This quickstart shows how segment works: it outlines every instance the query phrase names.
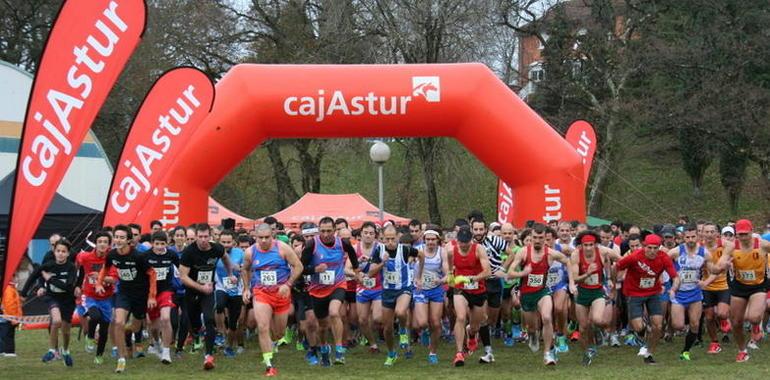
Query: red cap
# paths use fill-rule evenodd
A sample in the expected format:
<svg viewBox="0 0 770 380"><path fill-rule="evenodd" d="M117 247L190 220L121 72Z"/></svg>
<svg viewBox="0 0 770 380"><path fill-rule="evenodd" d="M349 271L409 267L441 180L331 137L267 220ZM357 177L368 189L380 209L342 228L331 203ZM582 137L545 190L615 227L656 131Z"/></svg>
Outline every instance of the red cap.
<svg viewBox="0 0 770 380"><path fill-rule="evenodd" d="M663 243L661 237L655 234L650 234L646 236L644 240L644 244L645 246L650 245L654 245L659 246Z"/></svg>
<svg viewBox="0 0 770 380"><path fill-rule="evenodd" d="M736 222L735 227L736 234L747 233L752 233L753 231L753 226L750 220L745 219L741 219Z"/></svg>
<svg viewBox="0 0 770 380"><path fill-rule="evenodd" d="M581 240L581 243L595 243L596 241L596 237L590 234L587 234L583 236Z"/></svg>

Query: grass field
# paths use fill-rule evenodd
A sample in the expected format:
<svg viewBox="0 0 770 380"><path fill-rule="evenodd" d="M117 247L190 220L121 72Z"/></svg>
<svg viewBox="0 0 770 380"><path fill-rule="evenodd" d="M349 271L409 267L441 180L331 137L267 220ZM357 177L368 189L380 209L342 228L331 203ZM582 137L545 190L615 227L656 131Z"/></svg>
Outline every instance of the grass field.
<svg viewBox="0 0 770 380"><path fill-rule="evenodd" d="M446 344L441 347L439 365L429 365L426 360L427 350L423 347L415 348L415 358L408 360L402 359L392 368L383 367L385 354L370 354L360 347L349 351L346 365L329 368L311 367L304 362L302 353L290 348L282 348L273 361L279 370L279 378L298 379L486 379L518 378L541 379L625 378L634 379L752 379L767 378L770 374L770 345L762 343L759 351L753 351L751 361L742 364L734 363L736 350L734 345L728 344L720 355L706 356L704 347L695 347L692 352L693 361L682 362L677 359L682 342L680 337L669 343L664 343L656 355L658 366L645 366L632 347L609 348L603 347L593 365L587 369L580 364L581 354L574 343L569 353L560 355L560 363L554 367L545 367L542 363L542 354L532 354L525 344L518 344L512 348L504 347L499 339L493 342L496 352L496 362L491 365L478 365L478 353L467 360L464 368L451 368L452 349ZM106 359L103 366L94 366L92 356L84 352L82 342L75 341L73 348L75 363L74 368L66 368L61 360L45 364L40 361L47 341L45 331L24 331L17 335L18 358L0 358L0 379L12 380L117 378L170 379L231 379L263 376L261 357L255 349L256 341L247 342L247 352L233 360L217 356L217 368L211 372L203 372L201 355L189 354L168 366L163 365L154 357L129 360L126 373L119 375L113 373L115 359Z"/></svg>

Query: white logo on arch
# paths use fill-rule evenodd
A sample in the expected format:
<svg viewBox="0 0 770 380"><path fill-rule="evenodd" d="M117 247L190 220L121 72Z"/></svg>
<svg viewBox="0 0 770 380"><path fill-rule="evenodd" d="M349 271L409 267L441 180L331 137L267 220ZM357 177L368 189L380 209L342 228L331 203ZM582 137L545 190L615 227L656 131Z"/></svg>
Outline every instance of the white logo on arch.
<svg viewBox="0 0 770 380"><path fill-rule="evenodd" d="M440 102L440 78L437 76L417 76L412 78L412 96L421 96L425 98L427 102Z"/></svg>

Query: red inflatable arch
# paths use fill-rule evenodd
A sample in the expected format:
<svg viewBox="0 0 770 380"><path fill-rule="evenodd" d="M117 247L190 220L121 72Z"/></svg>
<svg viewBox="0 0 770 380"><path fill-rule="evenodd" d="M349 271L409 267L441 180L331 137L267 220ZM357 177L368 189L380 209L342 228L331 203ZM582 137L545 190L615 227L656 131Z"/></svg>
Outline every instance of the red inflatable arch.
<svg viewBox="0 0 770 380"><path fill-rule="evenodd" d="M279 138L452 137L457 139L491 170L511 186L514 224L521 225L527 220L585 219L583 168L576 150L509 89L483 64L466 64L414 65L260 65L246 64L233 67L216 85L216 100L212 111L174 163L172 170L160 185L165 191L148 204L150 212L142 215L139 222L146 224L153 219L162 219L167 225L188 224L206 220L208 196L211 190L254 149L267 139ZM361 157L361 164L367 164L368 157ZM458 173L457 181L462 181L462 173ZM479 206L468 204L469 209Z"/></svg>

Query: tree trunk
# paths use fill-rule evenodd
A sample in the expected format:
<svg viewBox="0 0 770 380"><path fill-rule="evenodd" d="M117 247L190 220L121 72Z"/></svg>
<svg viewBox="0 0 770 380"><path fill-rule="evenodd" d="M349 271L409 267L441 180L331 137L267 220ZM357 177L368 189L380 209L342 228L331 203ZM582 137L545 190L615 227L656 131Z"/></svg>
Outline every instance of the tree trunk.
<svg viewBox="0 0 770 380"><path fill-rule="evenodd" d="M595 168L593 178L590 185L589 196L587 210L589 215L601 215L605 191L609 184L609 175L611 171L611 165L615 165L614 148L614 139L615 117L610 114L603 138L599 138L599 144L594 162Z"/></svg>
<svg viewBox="0 0 770 380"><path fill-rule="evenodd" d="M418 138L413 140L418 149L419 158L421 162L428 198L428 209L430 222L440 225L442 224L442 220L439 208L435 175L435 163L439 148L438 147L440 140L435 138Z"/></svg>
<svg viewBox="0 0 770 380"><path fill-rule="evenodd" d="M272 168L276 186L276 202L280 209L286 208L297 200L299 196L295 190L288 174L287 168L282 158L279 143L275 140L271 140L265 143L265 145L268 151L268 155Z"/></svg>
<svg viewBox="0 0 770 380"><path fill-rule="evenodd" d="M763 192L765 200L765 204L768 205L766 209L763 212L766 221L770 221L770 159L759 161L761 173L761 177L763 185L764 190Z"/></svg>
<svg viewBox="0 0 770 380"><path fill-rule="evenodd" d="M326 141L322 140L298 139L293 141L293 147L297 150L300 162L302 178L302 188L304 192L320 193L321 185L321 165L325 150ZM311 149L314 143L317 147L315 155L312 154Z"/></svg>

